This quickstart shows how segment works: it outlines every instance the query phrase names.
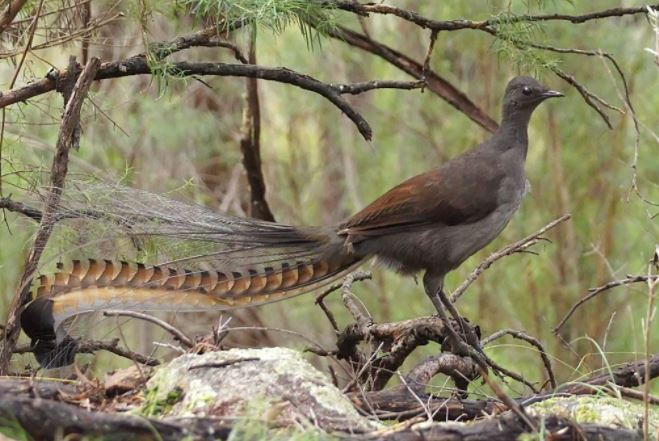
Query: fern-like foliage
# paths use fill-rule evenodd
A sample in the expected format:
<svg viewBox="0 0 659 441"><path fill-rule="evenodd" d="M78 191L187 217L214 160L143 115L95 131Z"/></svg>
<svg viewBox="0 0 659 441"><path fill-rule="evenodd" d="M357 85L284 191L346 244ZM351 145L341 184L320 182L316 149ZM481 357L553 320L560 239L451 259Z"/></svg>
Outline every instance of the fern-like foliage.
<svg viewBox="0 0 659 441"><path fill-rule="evenodd" d="M558 67L559 59L548 57L544 52L532 46L541 40L542 28L539 23L522 20L515 14L503 12L494 17L493 27L496 31L497 37L494 43L494 49L498 56L516 65L519 70L533 73L539 77L543 71L552 70Z"/></svg>
<svg viewBox="0 0 659 441"><path fill-rule="evenodd" d="M317 0L181 0L182 4L188 8L197 18L205 20L212 20L227 29L236 23L245 24L254 24L259 27L268 29L275 33L280 33L288 26L293 24L298 26L309 47L320 43L321 37L336 26L335 11L331 6L331 2Z"/></svg>

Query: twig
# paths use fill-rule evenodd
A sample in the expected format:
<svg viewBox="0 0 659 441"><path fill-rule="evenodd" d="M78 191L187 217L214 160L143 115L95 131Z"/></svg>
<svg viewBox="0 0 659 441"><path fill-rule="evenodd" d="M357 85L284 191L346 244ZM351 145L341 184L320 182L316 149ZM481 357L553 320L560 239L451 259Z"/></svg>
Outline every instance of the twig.
<svg viewBox="0 0 659 441"><path fill-rule="evenodd" d="M382 80L374 80L370 81L348 84L330 84L331 87L335 89L338 93L345 94L351 94L355 95L377 89L396 89L409 90L421 88L425 85L424 80L414 81Z"/></svg>
<svg viewBox="0 0 659 441"><path fill-rule="evenodd" d="M355 280L354 275L350 274L344 278L341 289L341 296L343 303L355 320L361 330L366 333L368 328L373 324L371 317L364 314L354 301L354 296L351 292L350 289Z"/></svg>
<svg viewBox="0 0 659 441"><path fill-rule="evenodd" d="M568 21L575 24L580 24L592 20L629 15L646 14L648 6L654 9L659 9L659 5L651 5L638 7L609 9L581 15L556 14L508 16L504 19L494 18L482 21L474 21L461 19L457 20L435 20L424 17L415 12L392 6L381 4L362 4L351 1L338 1L334 5L340 9L364 15L371 13L394 15L424 28L437 31L454 31L466 29L481 30L486 27L498 24L505 20L505 22Z"/></svg>
<svg viewBox="0 0 659 441"><path fill-rule="evenodd" d="M570 394L592 394L597 392L597 386L606 386L610 383L624 387L637 387L646 383L647 379L653 379L659 377L659 353L643 360L626 363L619 368L612 371L599 375L595 375L585 380L564 385L559 387L555 392Z"/></svg>
<svg viewBox="0 0 659 441"><path fill-rule="evenodd" d="M10 0L0 16L0 35L12 24L15 18L18 13L27 2L27 0ZM40 14L36 14L37 16Z"/></svg>
<svg viewBox="0 0 659 441"><path fill-rule="evenodd" d="M43 8L44 0L41 0L37 8L34 18L30 24L28 40L26 46L22 52L20 60L14 71L14 73L10 82L9 89L13 88L15 84L24 63L27 55L31 49L38 22ZM5 11L2 20L8 20L4 25L0 24L0 35L3 32L5 27L9 25L15 16L22 7L25 2L15 1L12 0ZM4 142L4 138L6 118L6 112L3 107L0 125L0 177L2 174L2 154ZM2 182L0 179L0 195L2 195Z"/></svg>
<svg viewBox="0 0 659 441"><path fill-rule="evenodd" d="M538 429L536 425L531 420L524 410L524 408L518 403L510 398L496 382L490 379L486 370L479 366L481 376L486 384L490 387L501 401L514 413L532 430L537 433Z"/></svg>
<svg viewBox="0 0 659 441"><path fill-rule="evenodd" d="M79 121L82 104L89 88L100 66L100 60L93 57L83 70L76 82L69 100L66 104L58 137L51 170L51 185L45 201L41 221L32 246L27 256L23 273L20 280L18 293L13 300L6 323L7 327L4 338L4 344L0 353L0 374L5 374L20 331L20 325L18 319L20 308L28 301L30 293L29 289L31 280L43 251L53 229L55 216L64 186L68 168L68 157L72 142L73 132ZM69 64L71 68L75 63L75 58L71 57Z"/></svg>
<svg viewBox="0 0 659 441"><path fill-rule="evenodd" d="M230 366L239 363L250 361L260 361L261 359L257 357L245 357L241 358L219 362L201 363L203 364L194 365L189 367L188 370L191 370L203 368L222 368Z"/></svg>
<svg viewBox="0 0 659 441"><path fill-rule="evenodd" d="M543 234L571 218L570 214L565 214L546 225L536 232L518 241L508 245L500 250L490 255L474 269L460 286L451 294L450 299L454 304L464 293L471 284L486 270L496 261L506 256L523 251L539 242Z"/></svg>
<svg viewBox="0 0 659 441"><path fill-rule="evenodd" d="M333 314L325 304L324 299L333 292L340 289L343 285L343 281L337 281L328 287L316 297L315 302L323 311L328 319L334 331L338 333L339 329L338 324ZM357 271L352 273L353 283L355 282L372 279L372 273L365 271Z"/></svg>
<svg viewBox="0 0 659 441"><path fill-rule="evenodd" d="M499 331L498 331L486 338L481 340L481 344L485 346L493 341L506 335L509 335L513 337L527 342L538 349L541 358L548 375L549 381L552 389L556 389L557 385L551 363L546 351L539 340L521 331L510 329L504 329Z"/></svg>
<svg viewBox="0 0 659 441"><path fill-rule="evenodd" d="M42 217L42 212L39 210L29 206L23 203L14 201L9 197L0 197L0 209L7 209L10 211L19 213L37 222L40 222Z"/></svg>
<svg viewBox="0 0 659 441"><path fill-rule="evenodd" d="M431 31L429 46L423 64L423 81L425 85L425 80L426 72L430 70L430 64L431 58L436 42L439 31L435 30Z"/></svg>
<svg viewBox="0 0 659 441"><path fill-rule="evenodd" d="M108 317L117 316L123 316L135 318L153 323L160 327L169 333L182 344L188 348L192 348L194 346L194 342L179 329L168 323L151 315L129 310L109 310L103 311L103 315Z"/></svg>
<svg viewBox="0 0 659 441"><path fill-rule="evenodd" d="M610 393L615 396L619 393L620 395L624 397L636 399L648 404L653 405L659 405L659 397L654 395L646 394L645 391L640 391L633 389L621 386L613 385L612 383ZM643 385L645 387L650 384L647 382ZM646 415L644 419L649 419Z"/></svg>
<svg viewBox="0 0 659 441"><path fill-rule="evenodd" d="M95 340L83 340L78 342L77 351L79 353L83 353L92 354L100 350L108 351L114 354L148 366L156 366L161 363L156 359L142 355L142 354L119 347L119 338L114 339L109 341ZM15 348L13 352L17 354L29 353L32 352L32 347L28 345L23 345Z"/></svg>
<svg viewBox="0 0 659 441"><path fill-rule="evenodd" d="M652 278L652 263L656 265L657 255L655 250L654 261L648 265L648 277L647 284L648 294L647 307L644 326L644 347L646 360L644 366L645 373L644 378L643 392L644 414L643 428L644 438L650 440L649 434L650 390L650 351L652 322L655 316L655 308L656 290L659 283L659 278L656 277Z"/></svg>
<svg viewBox="0 0 659 441"><path fill-rule="evenodd" d="M612 288L630 284L643 282L644 283L653 280L657 280L658 275L637 275L635 276L629 275L623 279L612 281L606 284L596 288L591 288L589 293L574 304L572 306L563 318L553 330L556 335L579 307L599 294Z"/></svg>
<svg viewBox="0 0 659 441"><path fill-rule="evenodd" d="M552 67L551 70L558 76L577 89L577 90L582 96L588 105L592 107L601 117L609 128L612 129L613 127L607 114L598 106L597 102L604 104L605 102L591 92L584 86L577 81L573 76L568 74L557 67ZM610 106L606 104L608 108Z"/></svg>
<svg viewBox="0 0 659 441"><path fill-rule="evenodd" d="M373 39L366 35L355 32L344 27L339 26L334 29L327 30L327 35L345 43L380 57L418 80L425 80L424 87L437 95L480 126L493 133L498 127L497 122L493 119L482 109L470 100L466 94L457 88L446 79L429 69L424 72L423 65L403 54Z"/></svg>

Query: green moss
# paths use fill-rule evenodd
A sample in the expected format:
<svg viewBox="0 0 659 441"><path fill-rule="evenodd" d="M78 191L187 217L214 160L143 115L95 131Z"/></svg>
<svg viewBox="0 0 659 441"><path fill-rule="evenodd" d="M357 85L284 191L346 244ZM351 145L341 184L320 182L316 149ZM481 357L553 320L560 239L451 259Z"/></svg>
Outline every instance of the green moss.
<svg viewBox="0 0 659 441"><path fill-rule="evenodd" d="M527 408L530 414L538 416L556 415L571 419L580 424L595 424L632 429L636 429L644 414L644 409L642 404L606 396L580 396L568 398L557 397L533 404ZM659 410L654 405L650 412L650 424L659 427Z"/></svg>
<svg viewBox="0 0 659 441"><path fill-rule="evenodd" d="M159 392L159 388L157 386L147 390L144 395L144 403L138 411L142 416L160 416L169 413L173 406L182 400L184 395L183 391L180 387L175 387L167 392L163 398Z"/></svg>

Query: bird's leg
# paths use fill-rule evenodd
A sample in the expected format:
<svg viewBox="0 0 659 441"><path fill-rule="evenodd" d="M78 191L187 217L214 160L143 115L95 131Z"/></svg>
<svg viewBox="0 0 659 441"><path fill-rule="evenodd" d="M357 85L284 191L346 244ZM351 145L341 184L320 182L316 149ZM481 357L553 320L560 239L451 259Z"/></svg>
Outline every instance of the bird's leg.
<svg viewBox="0 0 659 441"><path fill-rule="evenodd" d="M441 303L449 312L455 321L459 323L462 334L468 344L481 353L483 352L480 346L480 340L473 327L468 324L463 317L459 315L458 311L442 289L437 292L436 296Z"/></svg>
<svg viewBox="0 0 659 441"><path fill-rule="evenodd" d="M486 366L484 354L480 346L480 341L474 330L459 314L457 310L447 297L443 290L443 276L436 276L428 272L424 276L424 289L427 295L435 307L439 316L445 323L449 339L454 350L460 355L468 355L475 359L477 363ZM446 312L448 310L455 322L459 324L462 335L459 335L453 328Z"/></svg>

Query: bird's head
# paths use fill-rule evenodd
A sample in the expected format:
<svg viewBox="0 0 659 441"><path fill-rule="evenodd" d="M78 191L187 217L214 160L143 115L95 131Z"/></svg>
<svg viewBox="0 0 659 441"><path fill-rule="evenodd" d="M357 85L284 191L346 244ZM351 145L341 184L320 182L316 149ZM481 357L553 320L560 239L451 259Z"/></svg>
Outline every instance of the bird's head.
<svg viewBox="0 0 659 441"><path fill-rule="evenodd" d="M505 91L503 103L503 111L504 119L508 116L519 114L530 114L540 103L549 98L565 96L561 93L547 88L531 77L519 76L512 79L508 84Z"/></svg>

